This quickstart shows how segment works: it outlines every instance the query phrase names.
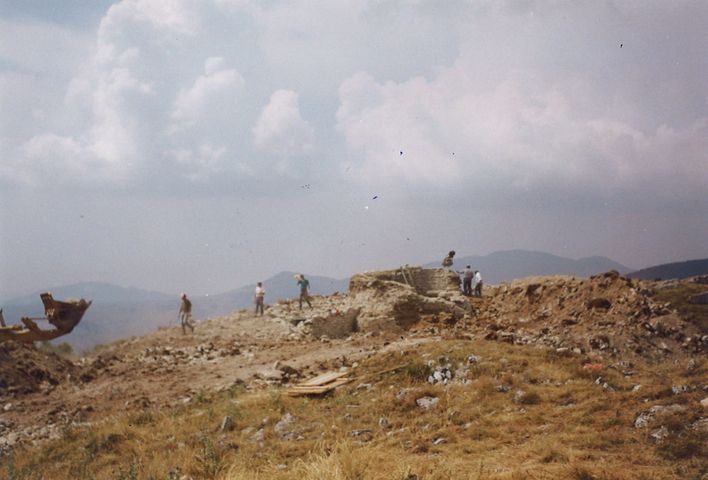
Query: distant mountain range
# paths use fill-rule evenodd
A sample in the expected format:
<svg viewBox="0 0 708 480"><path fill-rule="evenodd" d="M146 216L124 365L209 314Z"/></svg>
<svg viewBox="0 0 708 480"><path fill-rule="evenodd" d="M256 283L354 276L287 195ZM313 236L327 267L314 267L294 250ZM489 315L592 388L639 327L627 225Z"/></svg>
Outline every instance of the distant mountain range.
<svg viewBox="0 0 708 480"><path fill-rule="evenodd" d="M708 275L708 258L702 259L679 262L664 264L643 269L632 272L627 276L634 278L651 280L658 279L678 279L701 275Z"/></svg>
<svg viewBox="0 0 708 480"><path fill-rule="evenodd" d="M68 342L78 351L90 349L98 344L132 336L147 334L161 326L176 325L179 302L178 293L170 294L133 288L126 288L106 283L88 282L46 289L58 299L83 298L94 300L83 320L71 334L57 339L57 342ZM584 277L614 269L624 274L632 270L606 257L591 257L575 260L535 251L512 250L497 252L484 256L456 257L454 263L455 270L462 270L467 263L482 273L485 283L498 283L529 276L564 274ZM199 319L225 315L233 311L251 307L255 285L247 285L237 289L216 295L192 296L194 318ZM643 269L629 274L638 278L679 278L708 272L708 259ZM3 304L5 317L9 323L18 323L21 316L43 316L44 312L39 296L40 291L32 294L7 301ZM281 298L297 298L298 291L293 272L283 272L263 281L266 292L266 303L272 303ZM327 295L348 290L349 279L335 279L323 276L308 275L314 294ZM443 257L438 261L427 263L425 267L439 267ZM674 266L685 266L680 269L674 271L666 268Z"/></svg>

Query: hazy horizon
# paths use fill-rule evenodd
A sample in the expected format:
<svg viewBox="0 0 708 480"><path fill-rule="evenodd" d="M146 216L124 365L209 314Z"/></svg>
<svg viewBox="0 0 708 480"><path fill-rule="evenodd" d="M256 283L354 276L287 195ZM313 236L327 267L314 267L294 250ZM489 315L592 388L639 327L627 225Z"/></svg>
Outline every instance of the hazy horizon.
<svg viewBox="0 0 708 480"><path fill-rule="evenodd" d="M129 289L135 288L160 294L173 295L177 295L176 291L170 292L159 289L149 289L134 285L123 285L105 281L101 279L79 281L68 284L47 285L12 297L6 297L0 296L0 302L1 302L47 290L50 291L54 288L62 288L85 284L94 284L115 286L120 288ZM457 254L455 258L455 266L462 268L462 260L471 257L486 257L490 255L520 252L527 254L551 255L561 258L578 261L586 259L601 258L612 261L616 260L607 257L594 255L578 258L572 258L557 256L551 253L534 250L520 250L516 249L491 252L486 255L475 255ZM244 284L228 286L225 290L207 293L195 292L189 292L190 296L207 296L218 295L240 289L253 286L259 281L266 281L283 274L294 274L296 271L288 270L283 270L264 277L260 277L256 280L248 281ZM318 272L302 272L311 277L322 277L331 278L335 280L341 280L346 279L357 273L362 271L358 270L348 273L341 277L334 277L323 275ZM436 263L439 259L431 259L410 264L416 266L424 266L431 263ZM643 266L636 268L622 264L620 264L631 272L658 265ZM376 269L381 269L394 268L398 265L382 265ZM484 271L485 274L492 273Z"/></svg>
<svg viewBox="0 0 708 480"><path fill-rule="evenodd" d="M0 298L10 298L50 286L95 281L165 292L220 293L284 271L303 271L340 279L354 272L441 258L451 248L463 257L513 249L534 250L574 259L598 255L635 268L708 257L708 35L708 2L543 2L363 0L359 1L137 0L55 3L12 0L0 2Z"/></svg>

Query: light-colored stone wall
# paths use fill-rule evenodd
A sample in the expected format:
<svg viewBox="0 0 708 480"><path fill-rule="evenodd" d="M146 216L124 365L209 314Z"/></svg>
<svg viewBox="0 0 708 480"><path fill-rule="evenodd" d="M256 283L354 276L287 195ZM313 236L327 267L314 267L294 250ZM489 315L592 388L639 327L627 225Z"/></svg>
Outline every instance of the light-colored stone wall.
<svg viewBox="0 0 708 480"><path fill-rule="evenodd" d="M424 268L418 266L414 267L403 267L393 270L359 273L351 277L349 291L354 293L366 289L371 288L373 282L394 282L411 286L417 294L428 296L438 296L442 292L459 292L460 287L458 274L442 268Z"/></svg>

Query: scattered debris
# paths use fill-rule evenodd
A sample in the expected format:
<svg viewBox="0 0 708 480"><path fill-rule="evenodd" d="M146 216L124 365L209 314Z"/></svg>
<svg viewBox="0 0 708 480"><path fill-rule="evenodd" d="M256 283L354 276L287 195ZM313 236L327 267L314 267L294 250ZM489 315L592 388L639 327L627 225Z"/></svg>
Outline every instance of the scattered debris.
<svg viewBox="0 0 708 480"><path fill-rule="evenodd" d="M347 370L339 372L329 372L304 382L294 385L287 390L286 394L293 397L311 395L321 395L329 392L334 389L351 381L351 379L347 377L348 371Z"/></svg>
<svg viewBox="0 0 708 480"><path fill-rule="evenodd" d="M429 410L437 405L440 399L436 397L425 396L420 398L416 399L416 404L424 410Z"/></svg>
<svg viewBox="0 0 708 480"><path fill-rule="evenodd" d="M235 425L233 421L230 416L225 416L223 419L219 428L219 432L223 433L232 431L235 427Z"/></svg>
<svg viewBox="0 0 708 480"><path fill-rule="evenodd" d="M596 370L601 369L603 368L603 364L599 363L587 363L583 365L583 369L590 370Z"/></svg>
<svg viewBox="0 0 708 480"><path fill-rule="evenodd" d="M686 407L678 404L673 404L668 406L658 405L653 406L648 410L640 413L635 420L634 424L635 428L643 428L647 427L652 419L656 417L685 411Z"/></svg>

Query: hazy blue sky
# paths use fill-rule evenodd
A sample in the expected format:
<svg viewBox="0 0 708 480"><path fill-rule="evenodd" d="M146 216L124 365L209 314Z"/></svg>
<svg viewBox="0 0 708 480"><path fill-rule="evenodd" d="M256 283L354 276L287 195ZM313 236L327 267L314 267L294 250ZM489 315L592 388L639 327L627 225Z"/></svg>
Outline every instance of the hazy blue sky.
<svg viewBox="0 0 708 480"><path fill-rule="evenodd" d="M535 249L570 257L605 255L634 268L708 255L708 1L511 1L345 0L259 1L242 0L0 1L0 299L77 281L96 280L169 292L219 293L290 269L344 278L352 272L434 260L453 248L462 256L512 248Z"/></svg>

